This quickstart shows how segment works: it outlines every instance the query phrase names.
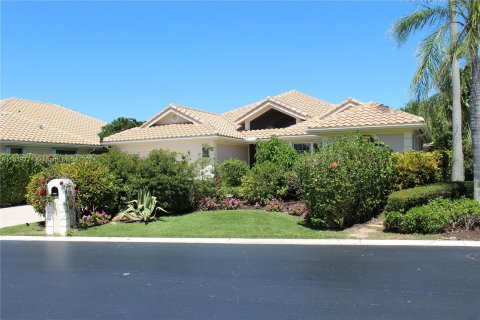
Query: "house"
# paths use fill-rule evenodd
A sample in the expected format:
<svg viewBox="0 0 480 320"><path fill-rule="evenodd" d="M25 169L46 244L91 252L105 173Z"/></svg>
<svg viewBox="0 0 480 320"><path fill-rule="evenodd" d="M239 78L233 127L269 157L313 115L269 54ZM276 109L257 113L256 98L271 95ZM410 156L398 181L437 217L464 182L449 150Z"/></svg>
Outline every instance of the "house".
<svg viewBox="0 0 480 320"><path fill-rule="evenodd" d="M127 130L105 138L104 142L114 149L146 156L153 149L165 149L189 155L193 161L199 158L206 157L221 161L231 158L237 158L252 164L254 160L256 141L266 140L275 135L290 142L298 152L312 152L332 139L357 130L366 134L374 135L387 144L395 151L420 150L424 142L428 142L426 126L423 118L373 102L364 103L350 98L338 104L332 104L298 91L292 90L222 114L213 113L175 104L170 105L147 121L140 127Z"/></svg>
<svg viewBox="0 0 480 320"><path fill-rule="evenodd" d="M26 153L49 154L84 154L89 153L96 148L102 148L98 134L103 126L107 123L55 104L14 98L0 100L0 153Z"/></svg>

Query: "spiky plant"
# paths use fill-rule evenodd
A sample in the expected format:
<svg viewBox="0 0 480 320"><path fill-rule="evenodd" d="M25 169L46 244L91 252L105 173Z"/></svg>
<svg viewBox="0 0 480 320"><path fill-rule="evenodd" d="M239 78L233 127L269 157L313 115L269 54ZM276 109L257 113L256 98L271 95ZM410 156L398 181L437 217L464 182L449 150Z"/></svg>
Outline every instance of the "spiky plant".
<svg viewBox="0 0 480 320"><path fill-rule="evenodd" d="M126 220L133 222L139 221L140 222L147 222L156 220L156 214L159 210L167 214L167 211L157 205L157 198L151 195L150 191L146 189L143 189L138 192L138 199L131 201L127 203L127 208L123 211L118 214L115 220L120 221Z"/></svg>

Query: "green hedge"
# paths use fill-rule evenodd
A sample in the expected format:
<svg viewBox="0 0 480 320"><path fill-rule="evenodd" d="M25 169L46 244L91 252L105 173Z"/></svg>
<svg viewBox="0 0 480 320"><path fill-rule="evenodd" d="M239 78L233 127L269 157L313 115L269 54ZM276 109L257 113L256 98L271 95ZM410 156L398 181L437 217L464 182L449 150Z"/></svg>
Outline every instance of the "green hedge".
<svg viewBox="0 0 480 320"><path fill-rule="evenodd" d="M424 186L397 191L392 193L388 198L387 204L385 208L385 212L401 211L405 212L411 208L425 204L431 200L441 197L454 199L463 196L472 197L473 193L473 182L457 182L455 183L437 183L426 186Z"/></svg>
<svg viewBox="0 0 480 320"><path fill-rule="evenodd" d="M386 213L384 223L387 231L406 233L417 233L432 234L444 232L451 228L460 227L469 229L473 229L480 225L480 204L473 200L464 198L454 200L438 198L422 206L412 208L405 213L397 211Z"/></svg>
<svg viewBox="0 0 480 320"><path fill-rule="evenodd" d="M95 155L52 155L46 154L42 155L32 154L0 154L0 207L18 205L26 202L26 187L30 180L31 176L43 170L56 163L72 163L78 161L94 161Z"/></svg>

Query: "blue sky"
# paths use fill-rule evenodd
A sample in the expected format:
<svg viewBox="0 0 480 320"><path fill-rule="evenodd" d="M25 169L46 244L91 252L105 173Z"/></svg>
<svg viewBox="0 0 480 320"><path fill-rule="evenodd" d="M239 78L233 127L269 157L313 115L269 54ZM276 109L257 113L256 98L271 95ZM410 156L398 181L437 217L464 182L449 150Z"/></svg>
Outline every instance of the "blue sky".
<svg viewBox="0 0 480 320"><path fill-rule="evenodd" d="M296 89L334 103L353 97L363 101L378 101L396 108L402 107L408 100L408 86L415 69L415 37L399 50L389 37L388 30L395 19L412 11L415 6L410 2L191 2L71 2L29 2L1 1L1 98L18 97L57 103L106 121L122 116L146 120L172 102L215 112L224 112L292 89Z"/></svg>

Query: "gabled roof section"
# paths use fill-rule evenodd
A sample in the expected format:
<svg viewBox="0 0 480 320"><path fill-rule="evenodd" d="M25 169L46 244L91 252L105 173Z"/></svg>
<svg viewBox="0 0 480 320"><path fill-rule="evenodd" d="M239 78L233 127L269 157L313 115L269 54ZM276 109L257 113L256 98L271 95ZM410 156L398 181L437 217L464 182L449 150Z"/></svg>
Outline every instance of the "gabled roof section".
<svg viewBox="0 0 480 320"><path fill-rule="evenodd" d="M268 97L265 99L255 103L224 113L223 116L233 122L237 122L241 119L251 114L258 108L260 108L265 105L269 101L288 109L306 119L323 115L335 109L335 105L308 95L297 90L293 90L272 97Z"/></svg>
<svg viewBox="0 0 480 320"><path fill-rule="evenodd" d="M102 140L105 142L110 142L133 141L145 140L188 137L211 136L216 134L214 129L210 126L203 124L168 124L170 125L158 126L154 126L146 128L137 127L126 130L107 137Z"/></svg>
<svg viewBox="0 0 480 320"><path fill-rule="evenodd" d="M103 126L107 123L66 108L55 104L15 98L0 100L0 119L1 123L0 138L1 141L37 142L41 143L64 144L87 145L93 146L100 145L100 140L98 134Z"/></svg>
<svg viewBox="0 0 480 320"><path fill-rule="evenodd" d="M212 135L236 138L243 138L242 133L237 130L238 126L226 119L221 115L171 103L168 107L138 128L132 128L105 138L103 141L108 142L126 141L152 139L184 137L191 137L205 135ZM183 117L193 122L189 124L171 124L156 126L154 124L171 111L178 113Z"/></svg>
<svg viewBox="0 0 480 320"><path fill-rule="evenodd" d="M349 107L321 118L312 119L308 125L309 129L333 129L367 127L383 127L400 126L415 125L424 126L425 124L423 118L415 115L391 108L375 102L370 102L356 105L354 104L349 106Z"/></svg>

